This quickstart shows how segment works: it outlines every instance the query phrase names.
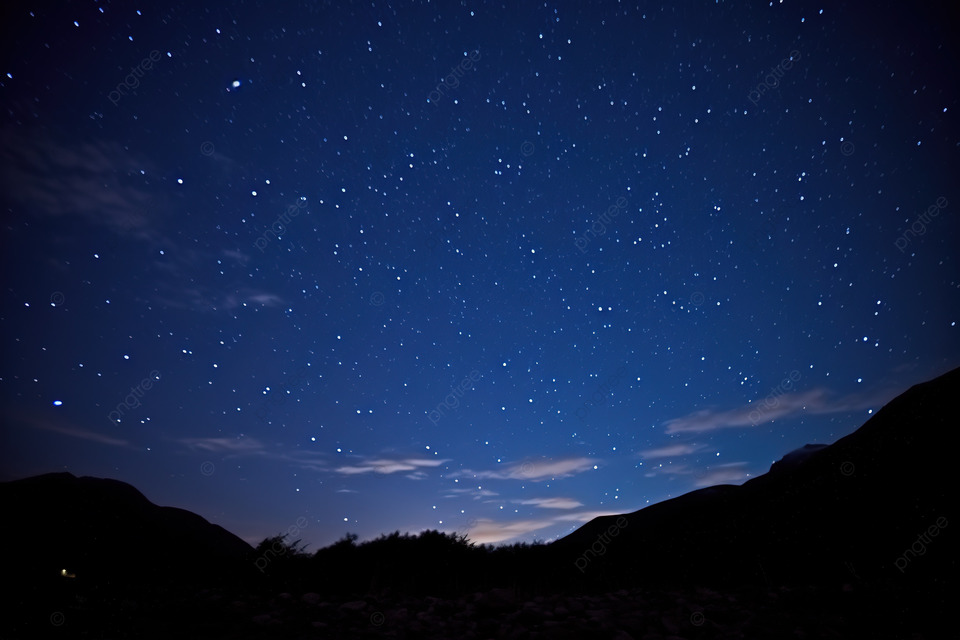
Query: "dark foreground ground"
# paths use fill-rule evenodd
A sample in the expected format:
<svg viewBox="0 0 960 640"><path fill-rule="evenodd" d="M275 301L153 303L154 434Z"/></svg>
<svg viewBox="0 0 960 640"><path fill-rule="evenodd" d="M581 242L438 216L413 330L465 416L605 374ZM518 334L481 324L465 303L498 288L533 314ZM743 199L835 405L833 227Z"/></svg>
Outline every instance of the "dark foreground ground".
<svg viewBox="0 0 960 640"><path fill-rule="evenodd" d="M701 587L660 589L622 589L608 593L535 595L517 589L499 588L457 595L410 596L383 593L350 599L334 598L313 592L264 592L254 595L227 587L193 590L156 588L135 593L104 595L72 588L45 601L20 593L17 606L7 614L0 638L160 638L313 639L322 638L459 639L628 639L771 638L783 639L880 638L916 639L951 637L943 634L953 627L951 610L940 604L945 594L887 594L849 584L837 588L815 587L746 588L717 590Z"/></svg>

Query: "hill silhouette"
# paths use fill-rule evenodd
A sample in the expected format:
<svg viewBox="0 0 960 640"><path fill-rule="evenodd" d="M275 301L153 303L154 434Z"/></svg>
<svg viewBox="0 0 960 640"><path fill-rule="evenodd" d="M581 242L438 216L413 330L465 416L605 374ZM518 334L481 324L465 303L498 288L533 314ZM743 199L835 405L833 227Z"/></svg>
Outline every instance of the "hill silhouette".
<svg viewBox="0 0 960 640"><path fill-rule="evenodd" d="M929 382L916 385L884 406L859 429L829 446L808 446L774 464L770 471L739 486L722 485L701 489L629 514L597 518L551 546L563 557L561 564L603 581L639 581L649 583L819 583L873 581L928 584L940 589L956 571L956 555L948 522L955 522L956 496L951 478L953 452L946 442L956 420L954 404L960 385L960 368ZM924 534L931 538L921 555L908 550ZM901 571L896 560L908 553L909 568Z"/></svg>
<svg viewBox="0 0 960 640"><path fill-rule="evenodd" d="M0 539L8 550L28 532L34 552L16 555L9 569L23 581L60 579L62 570L66 569L80 580L95 582L133 583L170 581L179 583L218 576L234 580L239 567L245 567L253 548L239 537L187 510L155 505L132 486L117 480L75 476L69 473L52 473L25 479L0 483L0 502L3 506L4 521L0 528Z"/></svg>
<svg viewBox="0 0 960 640"><path fill-rule="evenodd" d="M4 637L44 636L55 619L81 635L162 637L181 632L184 616L196 621L190 632L198 637L381 637L388 624L392 637L670 637L864 637L894 633L931 638L947 621L956 567L956 497L950 481L953 401L960 389L960 368L900 394L853 433L830 445L808 445L785 455L766 473L738 486L707 487L627 514L597 518L552 544L476 545L465 536L427 530L417 535L394 533L361 543L351 534L312 555L281 534L254 547L188 510L156 506L130 485L118 481L54 473L0 484L0 540L8 554L3 579L14 591L15 617L3 620Z"/></svg>

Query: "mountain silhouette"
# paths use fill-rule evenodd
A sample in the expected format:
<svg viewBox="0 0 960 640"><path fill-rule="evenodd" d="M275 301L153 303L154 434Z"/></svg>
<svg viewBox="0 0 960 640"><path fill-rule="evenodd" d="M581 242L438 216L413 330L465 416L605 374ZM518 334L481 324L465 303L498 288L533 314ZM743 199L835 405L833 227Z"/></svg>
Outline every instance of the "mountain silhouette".
<svg viewBox="0 0 960 640"><path fill-rule="evenodd" d="M694 584L879 584L899 588L946 589L957 569L954 535L957 502L952 479L955 454L948 443L956 426L956 400L960 386L960 368L913 387L888 403L855 432L828 446L810 444L783 457L770 471L739 486L722 485L705 488L624 515L598 517L550 546L567 575L593 583Z"/></svg>
<svg viewBox="0 0 960 640"><path fill-rule="evenodd" d="M42 637L55 628L82 637L168 637L185 632L184 621L190 619L189 637L384 637L464 637L938 637L949 624L956 563L956 498L951 481L953 401L960 389L959 368L929 382L916 385L887 404L855 432L830 445L808 445L787 453L764 474L739 485L710 486L627 514L597 518L552 544L488 547L472 545L463 538L429 530L416 536L394 534L357 545L351 536L312 555L272 547L283 538L266 539L257 550L229 532L186 510L154 505L133 487L120 481L55 473L0 484L0 540L6 553L4 576L16 615L0 621L0 637Z"/></svg>
<svg viewBox="0 0 960 640"><path fill-rule="evenodd" d="M252 547L237 536L193 513L179 508L156 506L131 485L116 480L76 476L63 472L0 483L0 507L4 516L0 529L0 541L8 552L29 543L29 551L12 553L5 572L20 585L31 584L41 587L51 583L62 583L66 572L83 582L115 585L168 582L187 583L196 581L213 582L232 579L248 570Z"/></svg>

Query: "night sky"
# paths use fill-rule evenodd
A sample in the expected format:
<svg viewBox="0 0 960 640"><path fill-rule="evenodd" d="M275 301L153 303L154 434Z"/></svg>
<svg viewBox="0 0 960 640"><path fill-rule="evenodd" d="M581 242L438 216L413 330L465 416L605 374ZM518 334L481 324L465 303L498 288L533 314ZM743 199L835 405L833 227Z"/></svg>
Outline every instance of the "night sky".
<svg viewBox="0 0 960 640"><path fill-rule="evenodd" d="M478 542L553 540L599 514L628 512L712 483L742 483L805 443L831 443L850 433L897 393L960 364L958 45L949 17L898 3L763 3L464 2L246 2L228 9L194 3L19 3L3 10L0 145L2 256L0 480L62 470L131 482L156 504L187 508L255 543L293 527L312 551L354 531L364 540L388 532L433 529L465 533Z"/></svg>

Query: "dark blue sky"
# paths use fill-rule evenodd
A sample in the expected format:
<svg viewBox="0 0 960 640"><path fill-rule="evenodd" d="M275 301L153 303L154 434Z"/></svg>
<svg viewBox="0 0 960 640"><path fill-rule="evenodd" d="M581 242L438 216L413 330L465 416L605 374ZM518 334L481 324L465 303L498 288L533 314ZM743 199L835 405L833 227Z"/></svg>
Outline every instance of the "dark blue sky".
<svg viewBox="0 0 960 640"><path fill-rule="evenodd" d="M188 508L254 542L307 520L299 535L315 549L353 531L364 539L395 530L459 530L482 542L557 538L598 514L628 512L710 483L742 483L805 442L829 443L853 431L893 395L959 364L958 61L955 28L945 17L896 4L680 3L666 7L608 2L250 3L224 10L190 2L143 5L74 2L41 9L7 9L0 76L3 282L0 461L3 480L58 470L130 481L156 503Z"/></svg>

